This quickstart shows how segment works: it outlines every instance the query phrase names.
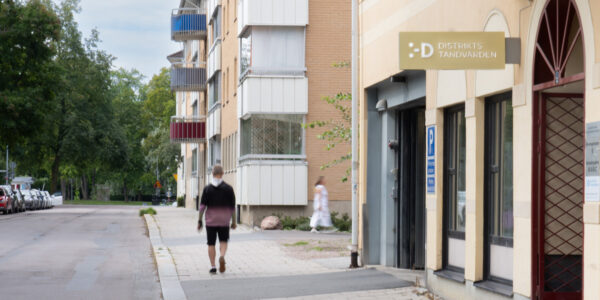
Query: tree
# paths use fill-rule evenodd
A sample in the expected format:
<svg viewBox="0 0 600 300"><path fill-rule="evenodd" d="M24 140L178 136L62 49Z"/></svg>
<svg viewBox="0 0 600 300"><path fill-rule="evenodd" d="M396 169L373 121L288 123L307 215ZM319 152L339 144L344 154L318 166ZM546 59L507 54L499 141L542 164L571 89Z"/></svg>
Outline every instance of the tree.
<svg viewBox="0 0 600 300"><path fill-rule="evenodd" d="M0 112L0 139L12 146L35 134L44 121L44 112L49 108L53 90L53 78L54 70L52 62L52 58L55 53L55 41L59 39L60 20L49 5L36 0L25 1L1 0L0 5L0 57L0 102L4 108Z"/></svg>

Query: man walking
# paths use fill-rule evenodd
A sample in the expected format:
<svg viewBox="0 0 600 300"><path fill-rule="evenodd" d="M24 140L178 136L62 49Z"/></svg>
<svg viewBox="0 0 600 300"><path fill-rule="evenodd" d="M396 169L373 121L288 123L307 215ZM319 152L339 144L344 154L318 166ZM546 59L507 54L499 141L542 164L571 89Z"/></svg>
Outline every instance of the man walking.
<svg viewBox="0 0 600 300"><path fill-rule="evenodd" d="M217 237L218 236L220 247L219 270L222 274L226 269L225 256L227 249L227 243L229 239L229 227L235 230L237 226L235 212L235 195L232 187L222 180L223 172L223 168L219 165L215 165L212 172L213 178L211 183L204 188L201 199L199 212L198 231L202 230L203 226L202 218L205 213L206 228L209 260L211 264L210 274L217 274L215 262L216 252L215 246Z"/></svg>

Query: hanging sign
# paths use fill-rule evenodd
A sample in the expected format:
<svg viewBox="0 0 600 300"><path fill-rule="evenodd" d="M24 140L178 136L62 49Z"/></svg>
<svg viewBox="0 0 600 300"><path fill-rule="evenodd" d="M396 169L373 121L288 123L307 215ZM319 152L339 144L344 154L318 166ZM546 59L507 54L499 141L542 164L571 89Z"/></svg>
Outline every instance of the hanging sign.
<svg viewBox="0 0 600 300"><path fill-rule="evenodd" d="M505 69L506 58L505 32L401 32L399 36L400 69L407 70L413 69L422 70L427 69L456 70L479 69Z"/></svg>
<svg viewBox="0 0 600 300"><path fill-rule="evenodd" d="M585 202L600 202L600 122L595 122L586 124L585 141Z"/></svg>

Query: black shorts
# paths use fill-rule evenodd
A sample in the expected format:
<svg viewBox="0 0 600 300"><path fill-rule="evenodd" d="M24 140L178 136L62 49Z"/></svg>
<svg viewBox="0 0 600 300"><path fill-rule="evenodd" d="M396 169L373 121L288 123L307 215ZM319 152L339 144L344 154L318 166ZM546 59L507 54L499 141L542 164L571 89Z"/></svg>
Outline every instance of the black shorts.
<svg viewBox="0 0 600 300"><path fill-rule="evenodd" d="M207 244L210 246L214 246L216 243L217 236L218 234L219 241L222 242L227 242L229 239L229 228L228 226L218 227L214 227L208 226L206 227L207 235Z"/></svg>

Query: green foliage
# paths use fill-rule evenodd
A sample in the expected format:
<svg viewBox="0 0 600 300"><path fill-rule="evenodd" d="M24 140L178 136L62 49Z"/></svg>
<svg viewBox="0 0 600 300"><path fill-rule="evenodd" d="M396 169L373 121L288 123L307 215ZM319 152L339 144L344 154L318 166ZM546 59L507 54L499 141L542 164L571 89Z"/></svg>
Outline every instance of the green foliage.
<svg viewBox="0 0 600 300"><path fill-rule="evenodd" d="M334 226L336 228L340 231L347 232L351 230L352 223L350 218L347 213L344 213L341 218L338 218L339 213L337 212L332 212L331 215L331 219Z"/></svg>
<svg viewBox="0 0 600 300"><path fill-rule="evenodd" d="M352 112L351 105L352 97L350 93L341 92L332 97L330 96L323 97L322 100L334 107L337 112L334 116L337 117L326 120L318 120L303 124L304 129L320 129L323 131L315 137L326 142L325 149L329 151L340 145L351 145L352 133ZM349 151L338 158L324 164L319 168L322 170L344 164L349 164L353 154ZM344 174L341 179L342 182L347 182L351 172L351 166L348 166ZM347 62L341 62L333 65L333 67L340 68L346 68L351 65Z"/></svg>
<svg viewBox="0 0 600 300"><path fill-rule="evenodd" d="M156 215L157 213L155 209L154 211L154 209L150 207L151 208L141 209L140 208L139 215L140 216L142 216L146 214L152 215Z"/></svg>
<svg viewBox="0 0 600 300"><path fill-rule="evenodd" d="M310 220L310 218L302 216L301 216L297 218L292 218L288 216L281 217L279 216L282 225L282 229L285 230L290 230L299 229L298 227L304 224L309 224Z"/></svg>
<svg viewBox="0 0 600 300"><path fill-rule="evenodd" d="M182 197L177 197L177 206L180 207L184 207L185 205L185 199L182 195Z"/></svg>
<svg viewBox="0 0 600 300"><path fill-rule="evenodd" d="M0 112L0 140L10 145L13 150L16 144L25 142L27 138L33 136L44 122L46 111L52 107L56 69L51 59L56 53L55 42L59 39L60 31L60 20L49 4L36 0L29 1L0 1L0 101L2 105Z"/></svg>

